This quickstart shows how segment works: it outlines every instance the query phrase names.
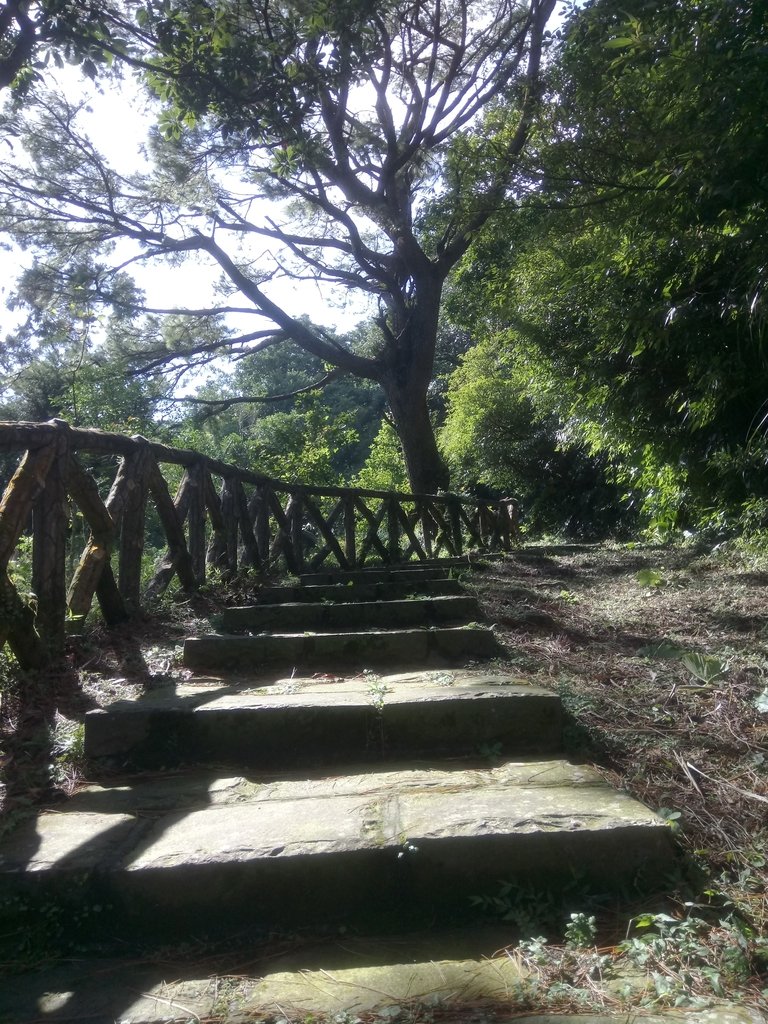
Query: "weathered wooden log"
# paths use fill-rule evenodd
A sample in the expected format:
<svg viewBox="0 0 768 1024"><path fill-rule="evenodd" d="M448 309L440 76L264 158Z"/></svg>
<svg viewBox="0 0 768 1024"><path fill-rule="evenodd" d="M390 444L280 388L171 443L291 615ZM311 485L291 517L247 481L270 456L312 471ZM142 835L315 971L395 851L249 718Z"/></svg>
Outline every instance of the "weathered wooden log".
<svg viewBox="0 0 768 1024"><path fill-rule="evenodd" d="M44 667L49 659L49 651L37 633L35 626L35 617L33 609L22 600L5 571L0 569L0 646L7 642L23 670L34 670Z"/></svg>
<svg viewBox="0 0 768 1024"><path fill-rule="evenodd" d="M117 530L112 515L100 496L97 482L80 464L70 452L68 471L68 491L90 526L91 535L81 555L79 563L72 578L67 596L67 605L71 614L79 616L89 613L94 594L98 594L105 620L112 625L125 620L128 614L112 577L112 586L108 581L100 588L102 576L109 564L112 549Z"/></svg>
<svg viewBox="0 0 768 1024"><path fill-rule="evenodd" d="M292 494L286 508L286 517L289 527L290 544L293 554L294 572L300 573L304 571L305 566L304 543L304 503L301 494Z"/></svg>
<svg viewBox="0 0 768 1024"><path fill-rule="evenodd" d="M211 527L211 535L206 554L206 563L224 571L228 570L227 555L227 541L224 517L222 511L221 499L215 487L210 473L206 468L203 473L203 478L205 505Z"/></svg>
<svg viewBox="0 0 768 1024"><path fill-rule="evenodd" d="M469 542L478 548L482 548L484 543L480 524L480 507L478 506L469 514L460 502L458 506L460 520L466 528L467 536Z"/></svg>
<svg viewBox="0 0 768 1024"><path fill-rule="evenodd" d="M195 576L198 586L204 584L206 576L206 534L205 525L206 521L205 482L206 468L201 460L188 468L188 494L189 508L187 517L188 527L188 546Z"/></svg>
<svg viewBox="0 0 768 1024"><path fill-rule="evenodd" d="M262 567L268 568L270 556L270 534L269 513L270 507L268 495L269 487L265 485L256 487L249 503L249 512L254 523L254 529L259 557Z"/></svg>
<svg viewBox="0 0 768 1024"><path fill-rule="evenodd" d="M386 512L386 505L384 501L376 514L372 513L362 500L356 500L356 506L368 524L368 530L360 548L358 563L362 566L369 551L376 548L385 564L389 564L389 551L382 543L378 535L378 531Z"/></svg>
<svg viewBox="0 0 768 1024"><path fill-rule="evenodd" d="M321 518L322 524L321 534L325 535L325 531L329 531L346 560L346 555L341 546L341 542L336 536L336 523L344 511L344 499L339 499L327 515L322 510L319 506L314 503L317 512ZM344 563L340 560L338 552L334 551L334 546L326 541L324 545L318 549L309 561L309 569L313 572L320 568L331 554L333 554L340 568ZM305 494L304 498L305 503L310 500ZM345 568L351 567L347 562Z"/></svg>
<svg viewBox="0 0 768 1024"><path fill-rule="evenodd" d="M291 541L291 528L286 514L291 502L284 511L275 493L270 487L266 492L267 501L274 518L277 527L270 551L269 557L271 562L282 552L289 572L294 573L300 572L294 556L293 547Z"/></svg>
<svg viewBox="0 0 768 1024"><path fill-rule="evenodd" d="M151 457L148 474L148 486L165 533L168 545L166 553L162 556L151 581L145 592L145 598L153 600L166 590L176 573L184 590L188 592L196 590L197 582L183 527L184 515L180 510L188 511L189 503L188 493L190 489L188 474L184 476L177 492L176 499L171 499L167 483L153 457Z"/></svg>
<svg viewBox="0 0 768 1024"><path fill-rule="evenodd" d="M242 544L242 551L241 560L244 565L261 569L262 565L254 529L253 521L250 514L248 501L243 484L238 480L234 480L235 496L235 509L237 524Z"/></svg>
<svg viewBox="0 0 768 1024"><path fill-rule="evenodd" d="M334 554L340 567L344 569L350 568L349 562L334 533L330 522L324 518L322 512L309 497L304 496L304 507L308 515L315 524L326 542L330 551Z"/></svg>
<svg viewBox="0 0 768 1024"><path fill-rule="evenodd" d="M352 570L357 566L355 504L354 498L350 495L345 495L343 499L344 519L345 551L347 563Z"/></svg>
<svg viewBox="0 0 768 1024"><path fill-rule="evenodd" d="M421 526L423 541L423 548L428 559L434 558L434 524L431 518L427 504L424 500L419 499L416 503L416 512L417 520Z"/></svg>
<svg viewBox="0 0 768 1024"><path fill-rule="evenodd" d="M67 537L70 520L67 492L69 449L68 426L62 423L52 443L54 455L45 480L45 484L34 503L33 512L32 587L36 597L36 623L38 633L51 656L63 654L65 639L66 597L67 593L66 575Z"/></svg>
<svg viewBox="0 0 768 1024"><path fill-rule="evenodd" d="M445 510L447 523L449 528L455 555L460 557L463 553L463 537L460 510L460 504L457 497L453 495L447 499Z"/></svg>
<svg viewBox="0 0 768 1024"><path fill-rule="evenodd" d="M6 488L0 501L0 570L6 569L22 533L28 527L34 502L45 486L45 481L56 454L55 442L35 451L27 451Z"/></svg>
<svg viewBox="0 0 768 1024"><path fill-rule="evenodd" d="M415 532L407 514L398 502L398 514L404 531L410 543L410 549L405 552L406 556L411 552L415 553L420 560L426 560L427 556Z"/></svg>
<svg viewBox="0 0 768 1024"><path fill-rule="evenodd" d="M398 514L399 503L395 495L391 494L386 501L387 545L389 560L393 565L400 560L400 522Z"/></svg>
<svg viewBox="0 0 768 1024"><path fill-rule="evenodd" d="M238 564L238 523L236 499L236 480L232 477L226 477L223 481L220 498L220 502L223 524L223 548L224 564L230 573L236 572Z"/></svg>
<svg viewBox="0 0 768 1024"><path fill-rule="evenodd" d="M50 443L37 451L26 451L0 501L0 643L8 642L23 669L41 668L48 660L49 652L36 631L34 610L19 595L8 576L7 567L21 535L29 523L31 512L35 502L44 489L46 478L56 457L55 428Z"/></svg>
<svg viewBox="0 0 768 1024"><path fill-rule="evenodd" d="M119 560L118 587L130 615L138 614L141 608L141 578L145 533L145 513L148 490L148 478L153 456L147 444L133 454L125 457L123 462L124 484L122 491L123 503L120 519Z"/></svg>
<svg viewBox="0 0 768 1024"><path fill-rule="evenodd" d="M428 505L429 510L429 514L437 528L434 539L435 553L437 557L443 548L449 557L455 557L460 553L456 548L453 541L453 532L444 507L433 502Z"/></svg>

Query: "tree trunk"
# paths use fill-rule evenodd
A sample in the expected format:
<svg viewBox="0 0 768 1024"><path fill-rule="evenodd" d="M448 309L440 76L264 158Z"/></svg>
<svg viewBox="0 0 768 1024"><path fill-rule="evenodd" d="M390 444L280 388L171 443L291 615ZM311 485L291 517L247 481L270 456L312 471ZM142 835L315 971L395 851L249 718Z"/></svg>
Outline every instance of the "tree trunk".
<svg viewBox="0 0 768 1024"><path fill-rule="evenodd" d="M448 489L450 480L448 470L439 452L427 405L426 389L420 394L417 389L407 385L401 389L389 382L385 388L392 416L402 447L411 490L415 493L432 494Z"/></svg>
<svg viewBox="0 0 768 1024"><path fill-rule="evenodd" d="M427 404L427 394L433 375L442 287L441 275L432 268L422 268L412 305L393 318L392 333L397 342L390 346L380 382L387 396L391 413L403 450L411 490L415 493L434 494L449 488L449 472L439 452Z"/></svg>

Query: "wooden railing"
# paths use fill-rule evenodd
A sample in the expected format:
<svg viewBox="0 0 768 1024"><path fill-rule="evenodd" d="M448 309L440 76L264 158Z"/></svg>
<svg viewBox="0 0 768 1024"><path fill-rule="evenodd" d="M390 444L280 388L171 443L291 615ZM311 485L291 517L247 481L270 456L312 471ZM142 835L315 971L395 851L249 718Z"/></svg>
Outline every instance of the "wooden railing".
<svg viewBox="0 0 768 1024"><path fill-rule="evenodd" d="M424 495L284 483L188 450L175 449L143 438L72 427L60 419L44 423L0 423L0 457L8 464L18 452L19 460L0 501L0 646L7 642L23 668L41 667L63 649L67 619L86 616L96 596L107 624L114 625L137 613L146 599L163 593L175 575L187 592L204 584L208 567L230 575L242 566L267 574L283 569L293 574L326 566L348 570L377 562L385 565L510 547L514 525L508 506L450 494ZM150 527L168 548L153 567L148 585L141 586L146 533ZM23 580L24 551L28 562L28 579ZM168 483L177 484L174 498Z"/></svg>

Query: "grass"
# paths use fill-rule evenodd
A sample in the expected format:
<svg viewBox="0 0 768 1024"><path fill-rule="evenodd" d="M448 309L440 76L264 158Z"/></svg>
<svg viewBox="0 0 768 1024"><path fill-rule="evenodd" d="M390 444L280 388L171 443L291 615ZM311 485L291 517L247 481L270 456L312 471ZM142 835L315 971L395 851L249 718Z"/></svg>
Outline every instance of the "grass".
<svg viewBox="0 0 768 1024"><path fill-rule="evenodd" d="M768 554L729 544L708 551L692 546L594 545L529 545L480 569L468 581L506 651L505 665L519 677L558 690L568 713L567 738L571 758L595 762L606 779L666 816L693 871L669 882L672 899L660 917L657 908L637 907L634 922L597 920L593 943L543 942L535 933L510 952L529 972L526 1009L616 1009L630 1005L671 1006L722 997L755 1006L766 1005L765 948L768 920ZM53 674L20 682L9 668L1 712L5 737L6 813L14 816L45 794L45 764L56 764L52 784L67 792L76 786L81 763L81 735L75 725L87 707L107 704L151 687L185 680L176 653L183 636L200 632L203 619L221 604L221 595L210 594L174 605L137 628L95 633L73 642L68 664ZM644 986L630 997L605 981L624 965L644 975ZM451 1019L435 1006L421 1015L412 1007L397 1020ZM494 1010L484 1007L482 1020L493 1020Z"/></svg>
<svg viewBox="0 0 768 1024"><path fill-rule="evenodd" d="M481 574L474 586L520 677L558 689L569 716L571 754L596 760L609 780L676 822L682 847L726 887L728 896L763 928L768 922L765 894L768 883L768 718L761 696L768 683L768 555L751 555L730 547L705 554L688 547L643 547L532 546ZM523 585L530 596L524 602L505 596ZM664 582L648 585L644 569L661 575Z"/></svg>

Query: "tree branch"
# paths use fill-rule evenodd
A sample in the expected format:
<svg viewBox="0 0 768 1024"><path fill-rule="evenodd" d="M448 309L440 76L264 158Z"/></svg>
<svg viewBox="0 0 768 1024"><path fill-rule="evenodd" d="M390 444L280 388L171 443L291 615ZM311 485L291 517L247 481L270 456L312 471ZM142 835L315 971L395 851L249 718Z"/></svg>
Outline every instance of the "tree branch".
<svg viewBox="0 0 768 1024"><path fill-rule="evenodd" d="M319 380L290 392L278 395L254 396L236 396L226 399L207 399L187 396L169 399L170 402L203 405L211 410L211 415L223 412L235 405L266 403L275 403L284 401L325 388L329 384L343 376L345 372L338 367Z"/></svg>

